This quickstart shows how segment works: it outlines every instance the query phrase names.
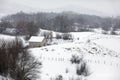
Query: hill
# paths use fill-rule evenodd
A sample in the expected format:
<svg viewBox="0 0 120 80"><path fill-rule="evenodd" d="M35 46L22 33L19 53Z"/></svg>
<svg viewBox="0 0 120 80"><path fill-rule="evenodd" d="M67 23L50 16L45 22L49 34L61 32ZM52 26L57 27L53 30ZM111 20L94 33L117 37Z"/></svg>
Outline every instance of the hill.
<svg viewBox="0 0 120 80"><path fill-rule="evenodd" d="M52 40L58 43L47 46L39 48L31 48L30 50L32 55L36 57L38 60L42 62L43 66L41 70L41 78L42 80L47 79L45 80L54 79L59 75L62 75L63 79L67 80L72 79L76 79L77 77L75 70L76 69L75 65L71 64L70 60L72 56L72 55L76 55L81 56L82 54L85 61L86 61L90 71L91 71L91 75L85 78L88 80L119 80L119 76L120 62L119 64L120 58L120 54L118 45L116 45L116 43L119 44L120 36L106 35L96 33L86 32L74 32L70 33L74 36L74 38L72 42L68 40L66 41L62 40L57 40L58 39ZM67 73L66 74L66 69L69 72ZM102 42L104 42L105 40L106 44ZM60 42L62 41L62 43ZM109 44L110 43L112 44Z"/></svg>
<svg viewBox="0 0 120 80"><path fill-rule="evenodd" d="M18 25L25 25L25 23L30 22L34 22L34 24L40 28L44 29L51 30L59 32L65 32L78 31L76 32L81 31L89 31L94 28L100 28L106 31L110 31L112 27L114 31L115 30L116 30L120 29L120 20L119 18L107 17L100 17L100 16L84 14L76 13L72 11L64 11L66 12L57 13L53 12L45 13L47 12L32 13L28 13L20 12L12 15L6 16L2 18L2 21L10 22L13 27L18 27Z"/></svg>

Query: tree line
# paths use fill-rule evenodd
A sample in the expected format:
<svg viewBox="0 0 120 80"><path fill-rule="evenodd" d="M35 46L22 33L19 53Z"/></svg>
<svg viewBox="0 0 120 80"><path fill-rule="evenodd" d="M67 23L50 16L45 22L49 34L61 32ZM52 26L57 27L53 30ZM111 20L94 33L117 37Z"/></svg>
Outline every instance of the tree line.
<svg viewBox="0 0 120 80"><path fill-rule="evenodd" d="M78 14L73 12L69 12L55 13L46 13L42 12L36 13L29 13L29 14L22 12L20 12L18 13L4 17L2 18L2 22L0 24L0 31L1 33L3 29L7 27L12 27L17 28L17 29L20 34L24 32L26 34L34 34L29 32L37 32L38 28L40 28L50 30L61 32L65 32L78 31L89 31L89 29L96 28L102 28L102 29L107 31L111 29L111 28L115 28L113 29L116 30L120 29L120 18L105 17L101 17L93 15ZM7 24L4 23L6 23L7 21ZM4 24L4 27L3 25ZM28 32L25 32L26 31Z"/></svg>

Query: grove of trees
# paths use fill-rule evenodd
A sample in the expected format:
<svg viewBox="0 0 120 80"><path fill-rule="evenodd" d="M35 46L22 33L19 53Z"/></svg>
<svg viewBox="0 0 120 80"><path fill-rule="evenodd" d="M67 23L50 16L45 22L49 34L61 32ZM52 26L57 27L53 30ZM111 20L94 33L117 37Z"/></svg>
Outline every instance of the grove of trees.
<svg viewBox="0 0 120 80"><path fill-rule="evenodd" d="M19 35L23 34L24 35L31 35L29 36L33 35L37 35L38 31L39 33L39 28L33 23L35 22L31 22L19 21L17 24L16 28L17 30L16 34Z"/></svg>

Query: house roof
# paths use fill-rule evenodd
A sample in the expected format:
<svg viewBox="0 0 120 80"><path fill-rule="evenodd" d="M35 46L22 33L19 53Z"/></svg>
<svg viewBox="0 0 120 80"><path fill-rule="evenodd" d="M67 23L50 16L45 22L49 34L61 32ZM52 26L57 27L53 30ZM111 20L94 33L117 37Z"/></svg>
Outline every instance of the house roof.
<svg viewBox="0 0 120 80"><path fill-rule="evenodd" d="M33 36L29 39L29 42L42 42L44 38L45 37Z"/></svg>

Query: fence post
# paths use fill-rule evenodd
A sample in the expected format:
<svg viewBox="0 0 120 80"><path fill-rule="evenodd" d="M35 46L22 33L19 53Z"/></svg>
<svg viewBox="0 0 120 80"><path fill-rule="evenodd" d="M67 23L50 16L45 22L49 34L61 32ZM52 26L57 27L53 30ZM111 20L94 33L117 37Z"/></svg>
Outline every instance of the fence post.
<svg viewBox="0 0 120 80"><path fill-rule="evenodd" d="M104 63L105 64L106 64L105 60Z"/></svg>

